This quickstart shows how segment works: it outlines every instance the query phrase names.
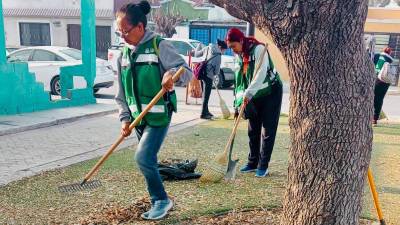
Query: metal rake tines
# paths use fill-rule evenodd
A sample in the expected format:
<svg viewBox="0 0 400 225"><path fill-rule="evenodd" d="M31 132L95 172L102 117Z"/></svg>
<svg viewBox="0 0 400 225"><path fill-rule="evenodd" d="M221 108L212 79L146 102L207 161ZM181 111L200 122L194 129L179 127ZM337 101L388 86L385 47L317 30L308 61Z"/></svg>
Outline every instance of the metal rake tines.
<svg viewBox="0 0 400 225"><path fill-rule="evenodd" d="M92 180L94 181L89 181L81 185L80 183L71 184L58 187L59 191L62 192L67 193L83 191L88 190L92 190L101 186L102 186L101 182L98 180Z"/></svg>

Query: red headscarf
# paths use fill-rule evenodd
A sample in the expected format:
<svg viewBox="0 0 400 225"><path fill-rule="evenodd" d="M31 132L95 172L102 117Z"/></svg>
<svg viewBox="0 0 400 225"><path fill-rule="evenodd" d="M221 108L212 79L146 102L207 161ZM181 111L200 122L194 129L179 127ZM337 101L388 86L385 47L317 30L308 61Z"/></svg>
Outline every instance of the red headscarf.
<svg viewBox="0 0 400 225"><path fill-rule="evenodd" d="M388 54L389 56L391 54L392 50L390 47L386 47L384 50L384 52Z"/></svg>
<svg viewBox="0 0 400 225"><path fill-rule="evenodd" d="M248 68L250 51L252 47L260 44L263 44L257 40L253 37L246 37L243 33L243 32L236 28L231 28L228 32L226 37L226 41L233 42L239 42L242 44L243 64L244 62L243 71L244 75Z"/></svg>

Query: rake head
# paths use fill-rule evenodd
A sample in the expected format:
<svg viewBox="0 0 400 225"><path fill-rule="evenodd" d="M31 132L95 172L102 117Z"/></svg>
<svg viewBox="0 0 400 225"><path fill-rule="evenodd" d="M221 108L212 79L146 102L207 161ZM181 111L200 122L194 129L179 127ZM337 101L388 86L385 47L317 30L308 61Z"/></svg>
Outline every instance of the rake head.
<svg viewBox="0 0 400 225"><path fill-rule="evenodd" d="M85 182L71 184L58 187L58 189L60 192L67 193L80 192L78 191L92 190L101 186L102 186L101 182L98 180L94 180L92 181L87 181L89 182L83 181Z"/></svg>

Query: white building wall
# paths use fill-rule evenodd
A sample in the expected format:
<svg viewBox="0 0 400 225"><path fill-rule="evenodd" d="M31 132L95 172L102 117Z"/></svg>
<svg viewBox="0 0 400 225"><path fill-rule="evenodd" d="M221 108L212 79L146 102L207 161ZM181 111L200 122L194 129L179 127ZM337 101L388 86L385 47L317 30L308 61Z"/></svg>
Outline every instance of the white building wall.
<svg viewBox="0 0 400 225"><path fill-rule="evenodd" d="M177 33L173 35L173 38L177 38L188 39L189 37L189 26L187 25L183 26L178 26L175 28Z"/></svg>
<svg viewBox="0 0 400 225"><path fill-rule="evenodd" d="M80 8L81 1L79 0L2 0L3 2L3 8L33 8L38 9L36 8L44 9L42 8L53 9L58 9L62 8L69 9L73 9ZM110 0L95 0L95 5L97 9L109 9L113 10L114 1Z"/></svg>
<svg viewBox="0 0 400 225"><path fill-rule="evenodd" d="M20 46L19 23L21 22L44 23L50 23L51 44L57 46L68 46L68 41L67 24L81 24L80 18L73 19L53 18L28 17L24 18L22 17L18 18L14 17L5 17L4 19L6 46ZM3 0L3 8L22 9L28 8L41 9L80 9L81 5L81 0ZM113 10L114 5L114 1L110 0L95 0L95 5L96 9L106 9ZM96 19L96 26L111 26L112 37L111 44L114 40L114 31L112 19L108 20L102 20Z"/></svg>
<svg viewBox="0 0 400 225"><path fill-rule="evenodd" d="M216 7L210 9L208 15L208 19L211 21L237 21L238 19L234 17L233 18L230 14L229 15L225 9L217 6L214 6Z"/></svg>
<svg viewBox="0 0 400 225"><path fill-rule="evenodd" d="M41 18L22 18L6 17L4 19L6 46L13 46L17 47L20 46L20 40L19 23L23 22L36 23L49 23L50 25L51 45L58 46L68 46L68 39L67 24L81 24L81 20L77 18L78 19L63 19ZM112 20L96 20L96 26L112 26Z"/></svg>

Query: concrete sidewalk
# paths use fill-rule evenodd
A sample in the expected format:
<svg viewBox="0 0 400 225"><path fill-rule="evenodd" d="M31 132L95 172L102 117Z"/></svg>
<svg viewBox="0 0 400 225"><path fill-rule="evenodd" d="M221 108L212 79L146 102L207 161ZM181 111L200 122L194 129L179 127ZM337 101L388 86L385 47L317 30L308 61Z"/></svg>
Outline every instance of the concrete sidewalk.
<svg viewBox="0 0 400 225"><path fill-rule="evenodd" d="M94 158L103 155L117 139L119 135L121 125L118 119L118 115L116 105L113 99L98 99L98 104L28 113L24 114L0 117L0 185L4 185L10 182L48 170L64 167L69 165ZM187 105L183 102L178 102L178 113L174 114L171 124L170 132L174 132L197 124L206 121L199 118L201 104L193 105ZM136 135L132 135L120 145L118 149L130 146L137 142ZM210 111L216 115L220 114L220 108L210 105Z"/></svg>
<svg viewBox="0 0 400 225"><path fill-rule="evenodd" d="M400 95L400 86L390 86L388 90L388 93L386 94L391 95Z"/></svg>
<svg viewBox="0 0 400 225"><path fill-rule="evenodd" d="M46 127L68 123L83 119L91 118L110 114L118 112L115 105L102 103L83 106L57 109L41 111L30 113L25 113L16 115L4 116L0 116L0 136L22 132Z"/></svg>

